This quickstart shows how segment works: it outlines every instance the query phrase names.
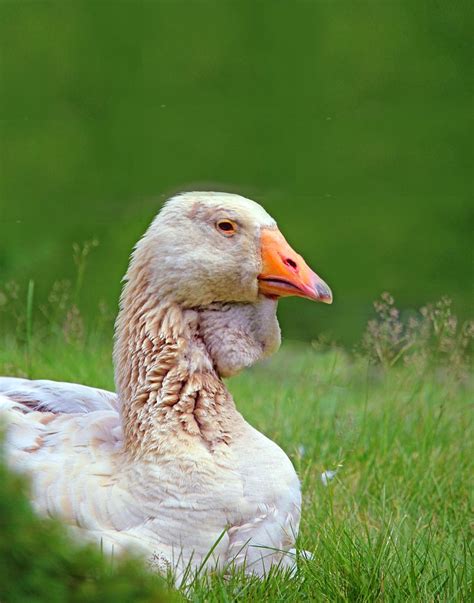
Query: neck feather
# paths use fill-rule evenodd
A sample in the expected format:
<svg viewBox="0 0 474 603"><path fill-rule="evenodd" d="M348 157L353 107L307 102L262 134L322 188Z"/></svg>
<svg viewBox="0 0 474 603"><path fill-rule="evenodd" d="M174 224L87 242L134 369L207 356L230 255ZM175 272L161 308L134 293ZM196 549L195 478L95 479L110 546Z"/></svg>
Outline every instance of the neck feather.
<svg viewBox="0 0 474 603"><path fill-rule="evenodd" d="M176 438L183 440L200 438L211 450L221 443L229 443L232 431L232 425L239 417L231 396L215 369L199 332L199 313L165 301L157 301L157 295L152 295L146 266L134 268L133 278L126 283L121 300L121 309L117 320L114 355L117 391L121 408L126 449L135 457L164 453Z"/></svg>
<svg viewBox="0 0 474 603"><path fill-rule="evenodd" d="M242 420L221 377L231 375L274 352L280 344L280 332L276 316L276 302L263 298L252 304L213 304L204 308L188 309L161 297L153 287L150 277L150 258L143 249L132 260L121 299L121 307L117 321L114 354L116 386L121 409L126 449L135 457L163 454L170 449L175 453L180 447L175 445L177 440L198 440L212 450L221 444L228 444L239 430Z"/></svg>

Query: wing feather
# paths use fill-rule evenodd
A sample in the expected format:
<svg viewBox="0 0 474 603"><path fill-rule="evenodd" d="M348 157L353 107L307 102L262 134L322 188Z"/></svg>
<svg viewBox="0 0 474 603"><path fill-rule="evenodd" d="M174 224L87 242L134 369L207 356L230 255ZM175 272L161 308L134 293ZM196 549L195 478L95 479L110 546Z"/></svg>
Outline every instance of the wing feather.
<svg viewBox="0 0 474 603"><path fill-rule="evenodd" d="M108 397L109 407L93 411L93 403L108 401L102 394L95 398L96 390L79 386L79 393L89 394L86 411L71 412L71 404L69 413L57 412L58 407L49 395L51 381L44 388L42 382L33 382L3 379L3 391L9 395L0 394L0 425L5 427L5 438L6 460L11 468L30 476L33 492L33 503L38 512L52 516L59 516L68 523L89 530L112 529L116 526L139 525L145 521L142 510L127 489L127 481L123 474L122 427L119 412L109 405L115 399ZM70 384L53 384L56 397L59 391L74 391ZM28 391L36 405L24 401ZM120 479L125 479L125 484L119 484Z"/></svg>
<svg viewBox="0 0 474 603"><path fill-rule="evenodd" d="M117 394L102 389L71 383L46 380L32 380L8 377L0 377L0 393L13 401L18 402L33 410L60 413L87 413L98 410L117 410Z"/></svg>

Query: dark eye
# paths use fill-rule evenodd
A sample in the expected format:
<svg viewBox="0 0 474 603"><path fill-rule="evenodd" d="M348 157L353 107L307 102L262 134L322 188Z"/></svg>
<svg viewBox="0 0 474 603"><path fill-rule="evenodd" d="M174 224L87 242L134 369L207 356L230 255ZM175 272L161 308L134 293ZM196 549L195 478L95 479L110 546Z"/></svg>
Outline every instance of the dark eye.
<svg viewBox="0 0 474 603"><path fill-rule="evenodd" d="M237 227L236 223L231 220L230 220L224 219L226 220L221 220L216 223L216 228L226 236L230 236L234 235L237 229Z"/></svg>

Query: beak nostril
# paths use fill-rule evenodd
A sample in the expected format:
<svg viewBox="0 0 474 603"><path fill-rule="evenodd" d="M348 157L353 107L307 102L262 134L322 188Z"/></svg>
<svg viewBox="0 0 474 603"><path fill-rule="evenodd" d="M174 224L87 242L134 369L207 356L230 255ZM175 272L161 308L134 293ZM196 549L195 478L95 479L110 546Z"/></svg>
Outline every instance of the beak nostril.
<svg viewBox="0 0 474 603"><path fill-rule="evenodd" d="M298 268L297 267L297 263L293 260L290 258L286 258L284 261L285 265L292 267L294 269Z"/></svg>

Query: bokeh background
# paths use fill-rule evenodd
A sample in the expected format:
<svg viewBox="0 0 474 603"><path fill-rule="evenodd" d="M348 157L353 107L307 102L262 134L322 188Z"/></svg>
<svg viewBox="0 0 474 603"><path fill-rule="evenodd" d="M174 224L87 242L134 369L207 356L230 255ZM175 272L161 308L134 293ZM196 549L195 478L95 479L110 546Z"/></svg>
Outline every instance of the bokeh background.
<svg viewBox="0 0 474 603"><path fill-rule="evenodd" d="M472 10L469 1L242 1L145 1L33 2L1 0L0 9L0 282L35 280L37 300L46 295L53 281L74 276L71 243L96 238L101 242L90 258L81 296L86 312L95 312L99 298L115 307L131 248L169 193L197 188L235 191L258 200L275 216L288 239L332 287L336 298L332 308L300 300L284 300L279 311L286 337L309 339L323 332L348 343L357 339L371 311L371 301L386 289L406 308L415 307L446 294L453 298L455 311L465 318L472 309L471 195L472 191Z"/></svg>

